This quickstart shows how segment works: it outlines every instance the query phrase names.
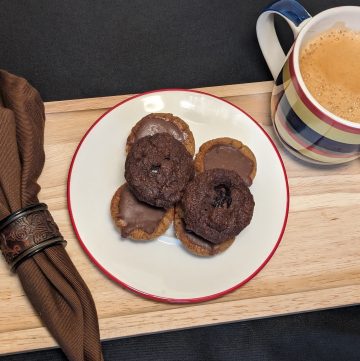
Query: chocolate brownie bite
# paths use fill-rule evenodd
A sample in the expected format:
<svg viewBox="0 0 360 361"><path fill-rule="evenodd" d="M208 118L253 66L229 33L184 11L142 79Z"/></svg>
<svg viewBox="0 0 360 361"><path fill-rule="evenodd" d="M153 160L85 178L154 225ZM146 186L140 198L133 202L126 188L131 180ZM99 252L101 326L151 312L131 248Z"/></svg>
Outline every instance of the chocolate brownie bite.
<svg viewBox="0 0 360 361"><path fill-rule="evenodd" d="M199 173L187 186L183 197L181 201L181 207L183 210L183 218L186 225L186 229L191 231L210 242L215 244L219 244L236 236L249 224L252 218L254 206L254 199L249 189L241 178L235 171L216 168Z"/></svg>
<svg viewBox="0 0 360 361"><path fill-rule="evenodd" d="M193 156L195 152L195 143L193 135L187 123L180 118L170 113L151 113L144 117L139 121L136 124L132 129L130 134L127 139L126 148L126 152L128 153L135 142L141 138L147 136L151 136L158 133L168 133L183 144L190 154Z"/></svg>
<svg viewBox="0 0 360 361"><path fill-rule="evenodd" d="M226 138L219 138L208 141L201 146L195 160L195 168L197 172L202 172L209 169L218 168L233 170L239 174L247 185L250 186L255 178L257 167L256 159L252 151L240 141L235 139L224 137Z"/></svg>
<svg viewBox="0 0 360 361"><path fill-rule="evenodd" d="M192 157L183 144L168 133L158 133L152 136L146 136L138 140L131 148L127 156L125 166L125 177L131 190L136 198L151 205L168 209L180 200L187 184L194 177L194 167Z"/></svg>
<svg viewBox="0 0 360 361"><path fill-rule="evenodd" d="M111 202L111 216L116 226L121 232L121 237L128 238L135 240L151 240L158 237L166 231L173 220L174 214L174 209L172 208L167 210L151 206L137 200L130 190L127 184L125 182L115 193Z"/></svg>
<svg viewBox="0 0 360 361"><path fill-rule="evenodd" d="M234 237L219 244L215 244L199 236L193 232L186 229L186 225L183 219L183 211L179 205L175 209L175 214L174 223L175 233L177 237L181 242L184 248L191 253L197 256L207 257L212 256L219 254L223 252L231 246L235 240L235 237Z"/></svg>

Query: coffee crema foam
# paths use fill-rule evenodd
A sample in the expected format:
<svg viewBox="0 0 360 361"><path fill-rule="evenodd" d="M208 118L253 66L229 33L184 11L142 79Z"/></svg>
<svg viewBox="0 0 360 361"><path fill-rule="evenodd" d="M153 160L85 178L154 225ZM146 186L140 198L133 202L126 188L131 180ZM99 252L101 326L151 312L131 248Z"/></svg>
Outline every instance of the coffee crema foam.
<svg viewBox="0 0 360 361"><path fill-rule="evenodd" d="M360 32L354 31L343 26L336 26L321 34L308 42L301 51L300 58L300 68L301 74L308 89L313 96L321 105L332 113L342 118L353 122L360 123Z"/></svg>

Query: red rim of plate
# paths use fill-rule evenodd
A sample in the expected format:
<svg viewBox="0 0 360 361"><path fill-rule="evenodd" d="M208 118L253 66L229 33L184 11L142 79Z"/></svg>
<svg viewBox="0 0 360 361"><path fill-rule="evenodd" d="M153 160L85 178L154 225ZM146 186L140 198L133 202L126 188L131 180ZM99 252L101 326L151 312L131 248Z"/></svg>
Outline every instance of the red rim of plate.
<svg viewBox="0 0 360 361"><path fill-rule="evenodd" d="M243 110L228 101L211 94L196 90L192 90L177 88L171 88L169 89L162 89L146 92L132 96L121 102L109 109L95 121L82 138L76 149L71 162L68 175L67 184L67 196L68 210L73 228L81 246L90 259L108 278L134 293L146 298L167 303L195 303L207 301L215 299L231 292L239 288L256 276L265 266L274 254L282 239L286 227L289 210L289 191L288 178L282 158L272 139L257 121ZM164 92L173 92L176 91L197 93L214 98L226 103L242 112L257 125L269 140L275 151L281 164L285 180L287 201L286 202L286 210L282 228L276 244L264 262L248 277L239 283L232 287L220 292L206 296L195 298L187 298L183 299L162 297L144 292L133 287L120 280L104 268L95 258L87 248L81 238L75 223L74 217L72 212L70 194L70 185L73 166L79 150L82 144L88 135L97 124L109 113L116 108L136 98L153 93Z"/></svg>

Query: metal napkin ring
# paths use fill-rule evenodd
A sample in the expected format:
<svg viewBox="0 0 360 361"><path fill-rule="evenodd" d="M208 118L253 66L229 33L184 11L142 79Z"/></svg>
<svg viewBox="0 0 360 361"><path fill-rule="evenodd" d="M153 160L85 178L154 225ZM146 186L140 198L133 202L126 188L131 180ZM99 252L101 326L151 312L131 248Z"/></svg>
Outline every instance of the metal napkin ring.
<svg viewBox="0 0 360 361"><path fill-rule="evenodd" d="M62 236L48 209L47 205L43 203L28 206L13 213L0 222L0 248L3 256L14 272L20 263L46 248L58 244L67 244Z"/></svg>

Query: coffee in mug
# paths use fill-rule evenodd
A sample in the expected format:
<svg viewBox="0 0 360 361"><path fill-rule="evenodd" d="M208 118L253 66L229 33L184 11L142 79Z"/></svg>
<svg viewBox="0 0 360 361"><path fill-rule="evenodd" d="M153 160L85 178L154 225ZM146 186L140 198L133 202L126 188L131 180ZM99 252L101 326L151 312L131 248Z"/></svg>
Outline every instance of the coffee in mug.
<svg viewBox="0 0 360 361"><path fill-rule="evenodd" d="M355 31L340 24L316 36L303 46L300 52L300 71L306 86L312 95L321 105L332 113L344 119L354 122L360 123L360 32Z"/></svg>

